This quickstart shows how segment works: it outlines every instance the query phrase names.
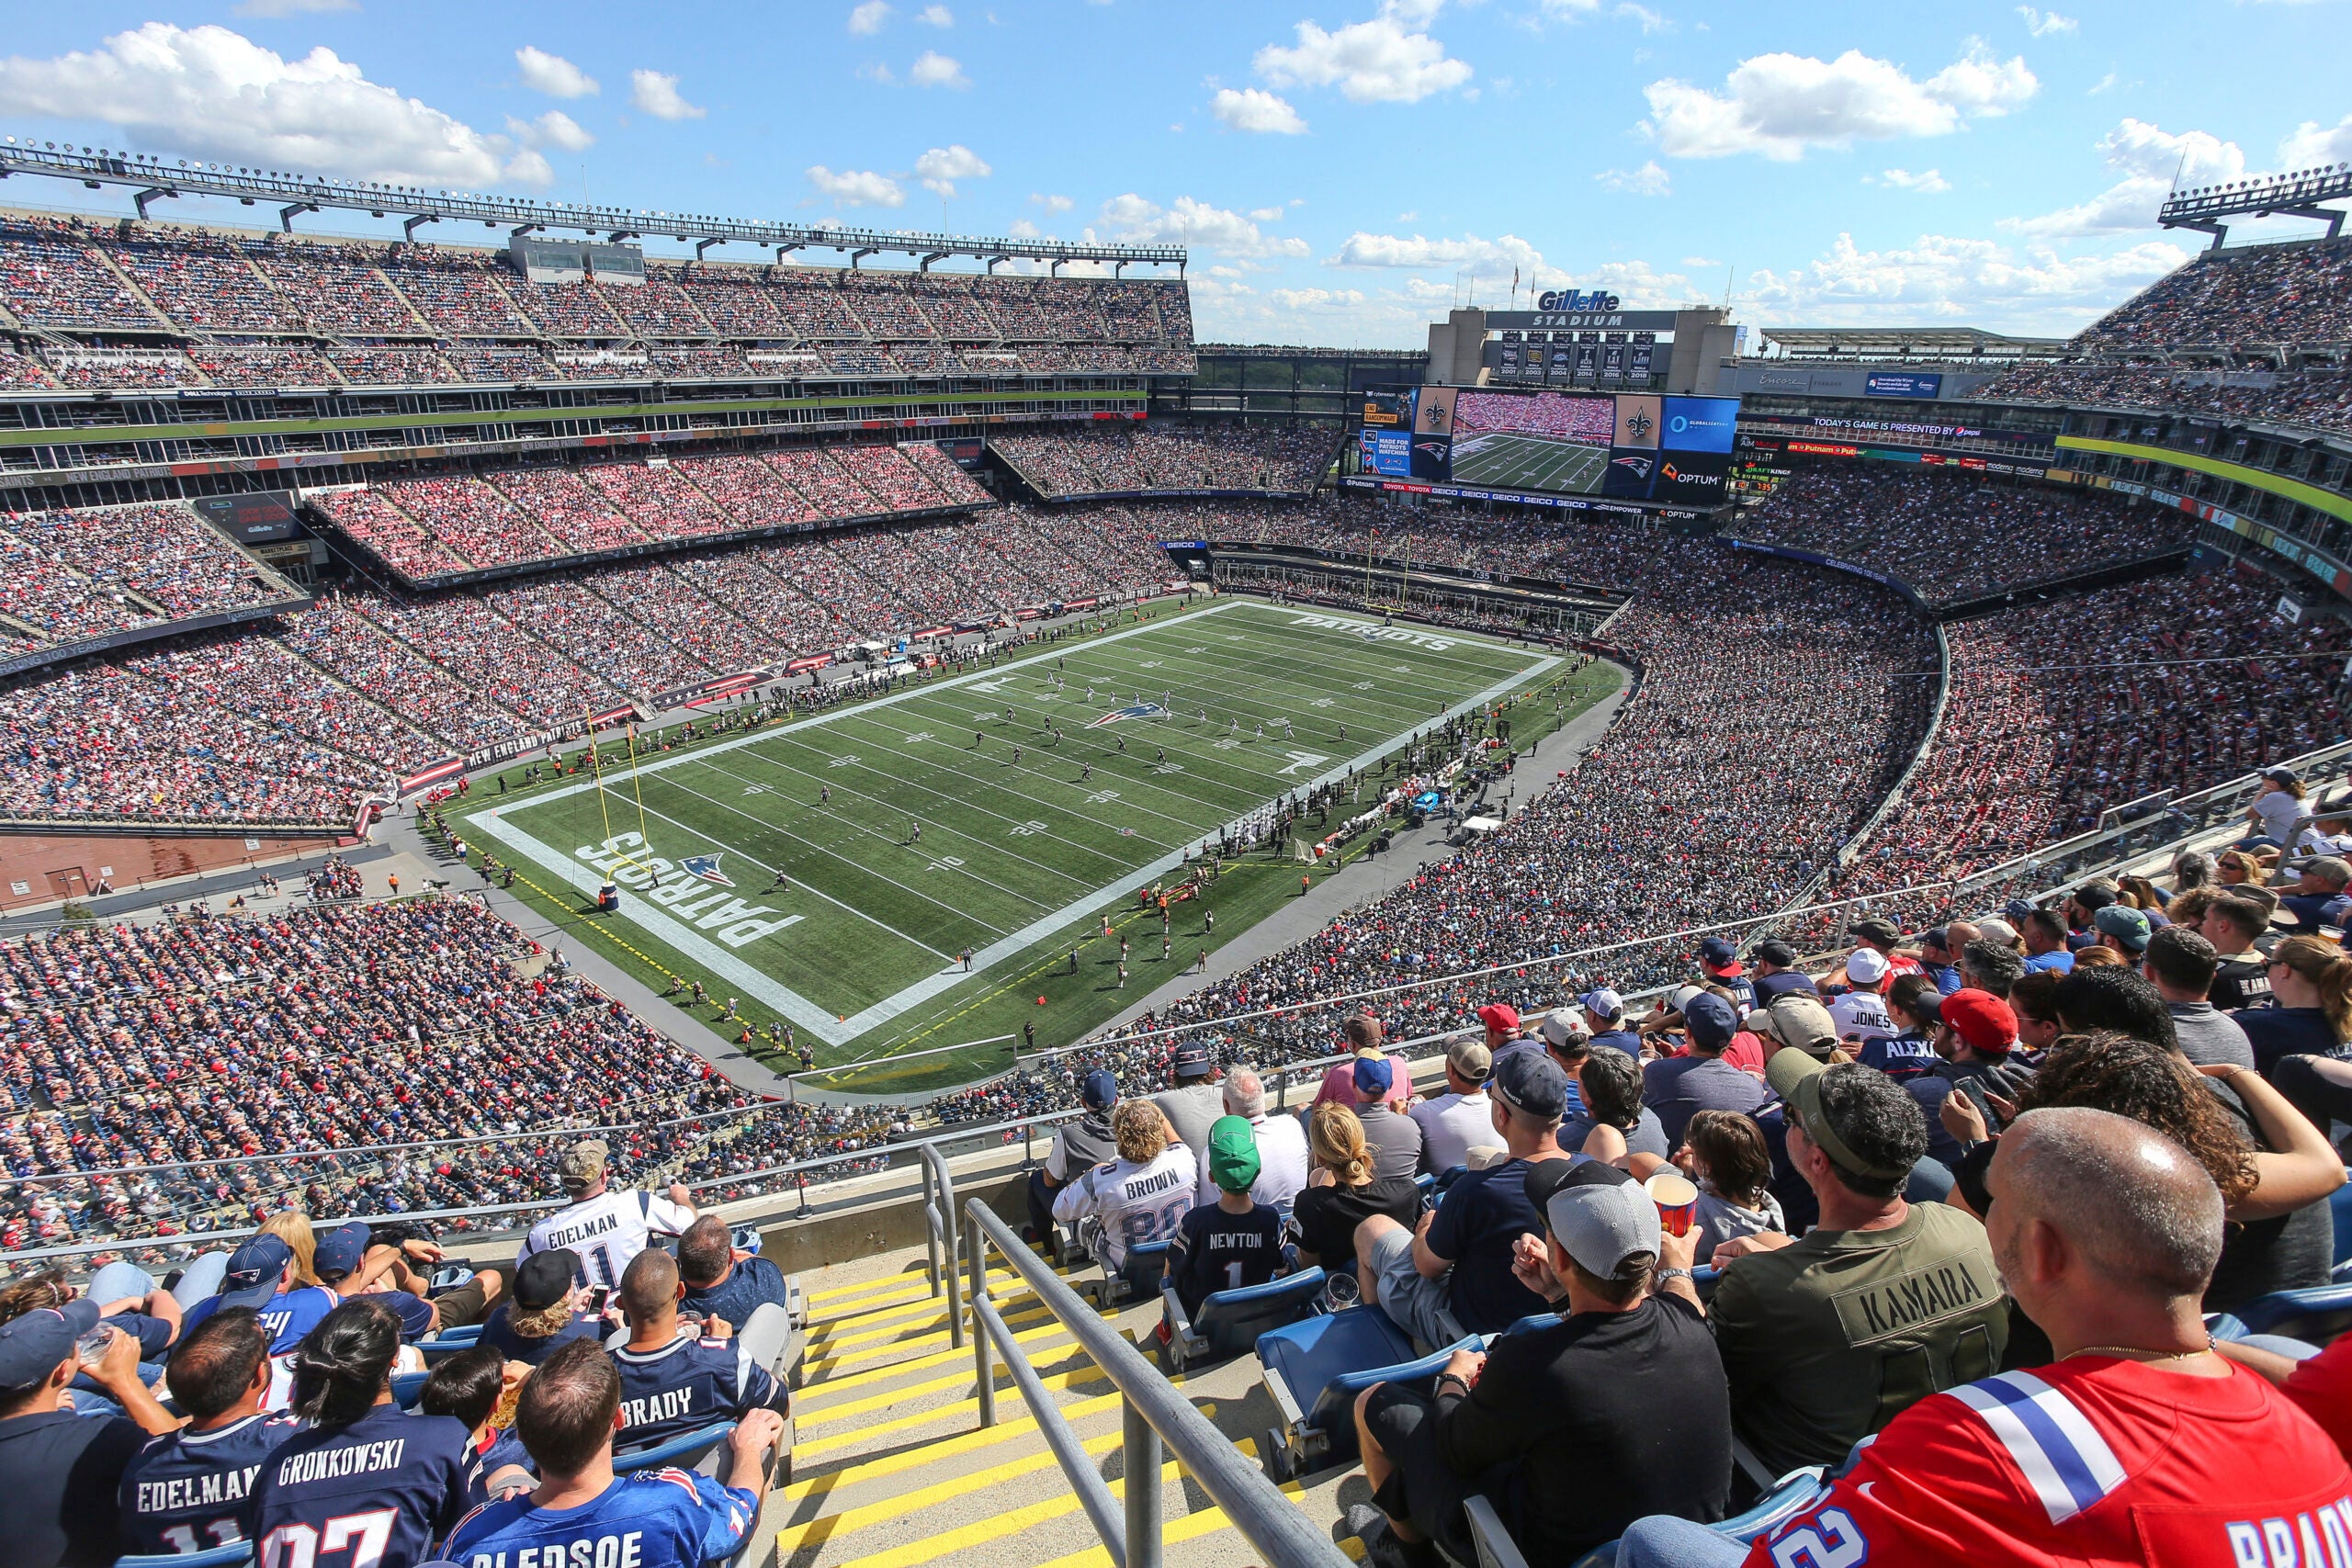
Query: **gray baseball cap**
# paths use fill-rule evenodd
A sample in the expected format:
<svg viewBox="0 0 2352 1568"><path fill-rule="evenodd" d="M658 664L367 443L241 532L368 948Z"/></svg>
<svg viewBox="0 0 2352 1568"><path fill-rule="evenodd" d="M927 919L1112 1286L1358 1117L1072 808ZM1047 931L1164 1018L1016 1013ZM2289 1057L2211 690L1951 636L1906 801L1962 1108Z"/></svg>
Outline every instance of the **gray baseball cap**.
<svg viewBox="0 0 2352 1568"><path fill-rule="evenodd" d="M1655 1258L1660 1250L1661 1224L1657 1204L1628 1173L1597 1160L1546 1160L1532 1166L1526 1179L1529 1198L1544 1215L1550 1235L1579 1267L1601 1280L1614 1279L1626 1258L1644 1252Z"/></svg>

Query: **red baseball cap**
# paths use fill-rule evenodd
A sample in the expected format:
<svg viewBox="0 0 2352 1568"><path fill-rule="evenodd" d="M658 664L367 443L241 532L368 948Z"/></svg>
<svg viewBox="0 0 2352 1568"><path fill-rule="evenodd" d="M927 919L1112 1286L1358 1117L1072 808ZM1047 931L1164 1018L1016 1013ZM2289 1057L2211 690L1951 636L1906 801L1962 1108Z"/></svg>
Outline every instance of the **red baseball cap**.
<svg viewBox="0 0 2352 1568"><path fill-rule="evenodd" d="M1487 1005L1477 1010L1476 1016L1481 1022L1493 1030L1516 1036L1521 1026L1521 1018L1515 1008L1508 1004L1496 1003Z"/></svg>
<svg viewBox="0 0 2352 1568"><path fill-rule="evenodd" d="M1964 987L1941 999L1940 1021L1953 1029L1973 1050L1984 1055L2005 1055L2013 1049L2018 1037L2016 1015L2007 1001L1982 989Z"/></svg>

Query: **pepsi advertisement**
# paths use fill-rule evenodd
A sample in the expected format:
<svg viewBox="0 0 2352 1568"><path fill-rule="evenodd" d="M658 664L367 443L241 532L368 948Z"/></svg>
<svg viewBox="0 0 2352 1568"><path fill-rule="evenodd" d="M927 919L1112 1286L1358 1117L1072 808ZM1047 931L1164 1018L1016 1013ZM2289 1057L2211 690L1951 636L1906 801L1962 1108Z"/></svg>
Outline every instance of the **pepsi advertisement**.
<svg viewBox="0 0 2352 1568"><path fill-rule="evenodd" d="M1382 430L1367 427L1360 432L1362 464L1365 471L1399 479L1411 477L1414 438L1408 430Z"/></svg>

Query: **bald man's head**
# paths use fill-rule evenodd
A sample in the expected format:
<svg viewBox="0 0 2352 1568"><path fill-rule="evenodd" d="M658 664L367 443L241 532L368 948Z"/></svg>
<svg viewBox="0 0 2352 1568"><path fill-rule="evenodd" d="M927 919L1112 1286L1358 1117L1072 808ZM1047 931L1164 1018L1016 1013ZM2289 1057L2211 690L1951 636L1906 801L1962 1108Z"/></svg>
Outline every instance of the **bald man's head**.
<svg viewBox="0 0 2352 1568"><path fill-rule="evenodd" d="M642 1325L657 1320L660 1315L673 1309L678 1296L680 1278L677 1263L667 1252L650 1247L638 1255L625 1269L620 1287L620 1300L632 1324Z"/></svg>
<svg viewBox="0 0 2352 1568"><path fill-rule="evenodd" d="M2143 1298L2200 1297L2220 1256L2223 1227L2223 1200L2205 1168L2170 1137L2131 1118L2083 1106L2029 1111L2000 1138L1995 1160L1996 1253L2003 1235L2015 1238L2019 1224L2037 1219L2058 1232L2088 1271L2110 1289Z"/></svg>

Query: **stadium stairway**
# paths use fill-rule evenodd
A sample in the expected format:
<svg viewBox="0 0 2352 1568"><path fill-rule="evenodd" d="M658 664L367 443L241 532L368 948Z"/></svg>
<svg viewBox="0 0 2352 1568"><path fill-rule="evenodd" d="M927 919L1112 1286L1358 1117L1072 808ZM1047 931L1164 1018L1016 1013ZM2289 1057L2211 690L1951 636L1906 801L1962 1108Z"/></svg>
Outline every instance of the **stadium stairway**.
<svg viewBox="0 0 2352 1568"><path fill-rule="evenodd" d="M793 1477L770 1494L749 1564L776 1568L915 1568L933 1562L1025 1568L1107 1568L1110 1561L1001 1360L995 1360L997 1426L979 1427L972 1344L951 1346L945 1299L930 1295L921 1249L858 1260L803 1276L812 1317L796 1412ZM1001 1268L989 1280L992 1301L1115 1496L1123 1495L1120 1395L1015 1274ZM1256 1560L1248 1543L1172 1459L1161 1472L1166 1562L1173 1568L1206 1568ZM1254 1460L1279 1416L1261 1384L1256 1359L1246 1357L1174 1380L1189 1400ZM1360 1471L1338 1468L1282 1488L1327 1529L1350 1503L1367 1497ZM1150 1355L1160 1309L1156 1300L1115 1314L1118 1328ZM1360 1560L1361 1546L1351 1537L1341 1549Z"/></svg>

